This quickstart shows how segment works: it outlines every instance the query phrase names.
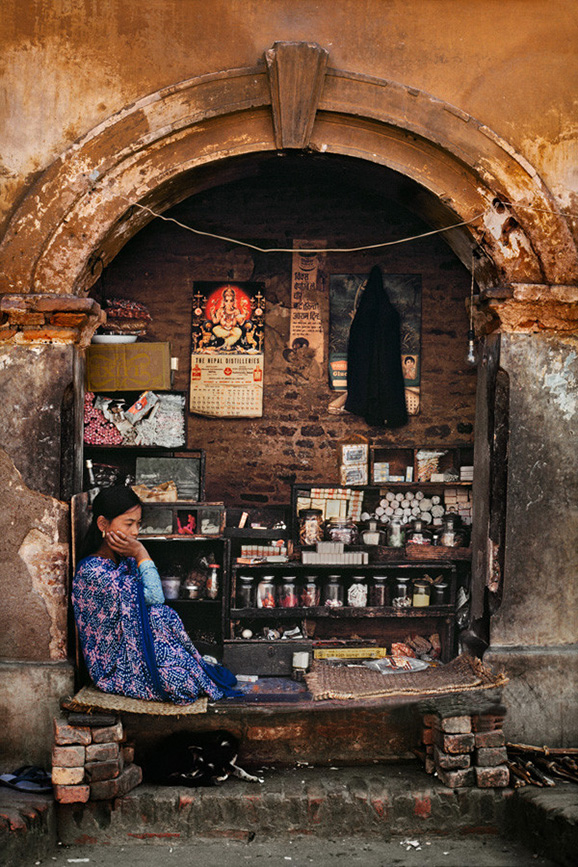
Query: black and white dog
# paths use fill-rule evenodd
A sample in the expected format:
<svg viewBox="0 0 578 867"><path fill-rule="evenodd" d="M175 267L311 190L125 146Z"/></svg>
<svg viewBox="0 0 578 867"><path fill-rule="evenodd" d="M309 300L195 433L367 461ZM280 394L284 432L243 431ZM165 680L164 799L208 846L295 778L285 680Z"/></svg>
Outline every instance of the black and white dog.
<svg viewBox="0 0 578 867"><path fill-rule="evenodd" d="M236 737L225 731L215 731L202 733L184 732L174 733L156 745L154 753L145 764L145 777L148 782L160 785L179 785L191 787L220 785L232 775L246 781L263 783L263 779L248 773L236 765L239 743Z"/></svg>

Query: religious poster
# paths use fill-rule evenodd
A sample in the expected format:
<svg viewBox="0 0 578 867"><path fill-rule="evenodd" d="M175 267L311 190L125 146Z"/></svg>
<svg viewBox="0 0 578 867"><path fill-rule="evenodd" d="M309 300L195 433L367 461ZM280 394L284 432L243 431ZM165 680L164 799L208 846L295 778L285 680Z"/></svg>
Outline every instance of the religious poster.
<svg viewBox="0 0 578 867"><path fill-rule="evenodd" d="M421 362L421 277L417 275L393 275L383 274L383 283L392 304L400 315L401 345L401 358L408 414L415 415L419 413ZM329 352L329 380L331 388L338 391L347 391L347 350L350 328L368 275L330 275L330 329Z"/></svg>
<svg viewBox="0 0 578 867"><path fill-rule="evenodd" d="M262 283L230 282L198 282L194 284L191 350L190 411L200 415L229 418L263 416L264 332L265 301Z"/></svg>
<svg viewBox="0 0 578 867"><path fill-rule="evenodd" d="M327 319L327 291L325 269L325 254L304 252L299 247L320 248L326 242L294 240L295 251L292 256L291 306L289 349L294 349L300 346L307 346L315 351L315 358L319 363L323 363L324 351L324 323Z"/></svg>

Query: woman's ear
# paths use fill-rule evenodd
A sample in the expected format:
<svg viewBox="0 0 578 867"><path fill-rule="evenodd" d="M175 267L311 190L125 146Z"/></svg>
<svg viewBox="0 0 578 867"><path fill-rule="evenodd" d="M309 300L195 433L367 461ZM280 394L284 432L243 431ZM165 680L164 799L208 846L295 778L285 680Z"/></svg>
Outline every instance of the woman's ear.
<svg viewBox="0 0 578 867"><path fill-rule="evenodd" d="M104 536L108 525L108 521L103 515L97 517L97 521L96 521L98 529L100 530L103 536Z"/></svg>

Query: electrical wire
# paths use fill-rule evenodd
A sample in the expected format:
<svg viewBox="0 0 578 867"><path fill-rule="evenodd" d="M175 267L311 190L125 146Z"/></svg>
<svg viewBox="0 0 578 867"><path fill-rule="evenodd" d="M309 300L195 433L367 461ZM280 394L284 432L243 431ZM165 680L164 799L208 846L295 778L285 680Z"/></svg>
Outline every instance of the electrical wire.
<svg viewBox="0 0 578 867"><path fill-rule="evenodd" d="M486 214L489 209L480 213L469 219L440 229L433 230L417 235L392 241L387 241L373 244L347 248L284 248L280 247L266 248L233 238L191 227L171 217L167 217L154 211L149 207L136 203L132 203L133 206L149 213L154 217L177 225L186 230L202 236L224 241L249 248L261 253L294 253L298 251L304 253L344 253L357 252L406 243L435 235L471 224Z"/></svg>

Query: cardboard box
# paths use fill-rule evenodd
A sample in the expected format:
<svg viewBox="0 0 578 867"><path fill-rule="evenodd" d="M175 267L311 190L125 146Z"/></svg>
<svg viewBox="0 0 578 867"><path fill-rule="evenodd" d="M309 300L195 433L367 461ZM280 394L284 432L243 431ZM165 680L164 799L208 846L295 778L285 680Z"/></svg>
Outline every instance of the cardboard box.
<svg viewBox="0 0 578 867"><path fill-rule="evenodd" d="M88 391L99 392L161 390L171 390L170 351L170 343L137 343L130 344L93 344L88 347L86 359L86 387Z"/></svg>

